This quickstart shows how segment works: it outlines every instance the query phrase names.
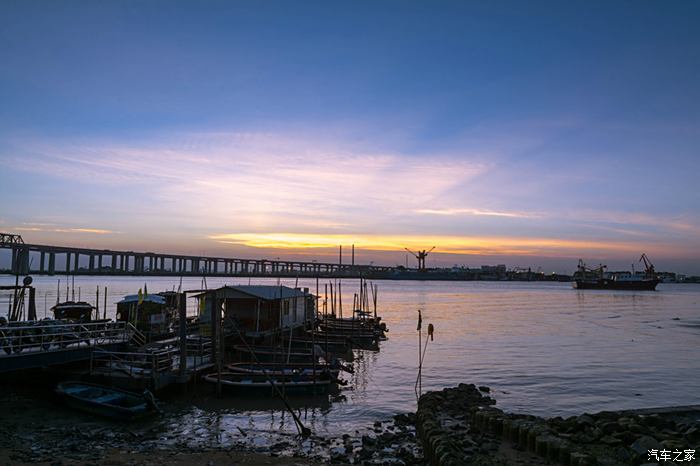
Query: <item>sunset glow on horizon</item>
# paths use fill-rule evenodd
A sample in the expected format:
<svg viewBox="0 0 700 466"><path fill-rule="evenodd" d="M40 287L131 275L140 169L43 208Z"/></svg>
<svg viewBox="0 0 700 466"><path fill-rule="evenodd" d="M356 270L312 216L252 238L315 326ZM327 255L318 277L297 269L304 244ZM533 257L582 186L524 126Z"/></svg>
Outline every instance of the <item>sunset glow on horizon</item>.
<svg viewBox="0 0 700 466"><path fill-rule="evenodd" d="M394 236L275 233L237 233L231 234L212 235L211 239L227 244L241 245L254 248L271 249L317 249L330 248L337 249L339 245L353 245L359 249L370 251L403 251L407 248L414 251L425 249L427 245L440 245L436 253L447 254L522 256L534 255L545 256L557 256L563 253L608 253L612 251L633 254L640 250L640 245L617 242L608 243L576 240L561 240L541 238L483 237L427 236L412 236L408 235Z"/></svg>

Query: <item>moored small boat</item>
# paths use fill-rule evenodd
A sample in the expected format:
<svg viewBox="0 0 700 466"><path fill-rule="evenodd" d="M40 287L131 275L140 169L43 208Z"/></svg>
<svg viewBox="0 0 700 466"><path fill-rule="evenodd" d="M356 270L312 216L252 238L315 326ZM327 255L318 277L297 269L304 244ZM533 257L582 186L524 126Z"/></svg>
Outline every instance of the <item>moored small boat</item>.
<svg viewBox="0 0 700 466"><path fill-rule="evenodd" d="M55 319L60 320L67 320L77 322L89 322L97 319L97 315L93 320L93 313L96 313L96 308L88 302L82 301L77 302L71 301L67 301L62 303L57 303L55 306L51 307L51 311L53 311Z"/></svg>
<svg viewBox="0 0 700 466"><path fill-rule="evenodd" d="M333 380L337 378L342 367L338 364L336 368L327 364L318 363L315 367L311 364L295 364L291 365L278 363L257 364L239 363L233 363L226 366L227 372L256 375L281 376L296 376L307 377L320 376L323 374L329 374Z"/></svg>
<svg viewBox="0 0 700 466"><path fill-rule="evenodd" d="M325 356L326 352L322 348L318 347L311 349L298 349L292 348L290 353L288 346L265 346L253 345L249 346L243 345L235 345L234 348L236 351L240 352L243 357L253 361L264 362L312 363L314 358L319 358Z"/></svg>
<svg viewBox="0 0 700 466"><path fill-rule="evenodd" d="M332 383L330 376L308 377L302 377L298 375L284 375L270 376L229 372L222 372L220 375L220 381L222 388L237 393L258 396L274 396L276 393L273 386L281 392L285 394L311 394L324 393L330 390ZM203 380L209 383L215 384L219 383L219 375L216 373L211 373L203 376Z"/></svg>
<svg viewBox="0 0 700 466"><path fill-rule="evenodd" d="M323 331L314 331L313 338L314 338L319 341L344 340L349 341L352 346L362 348L374 347L377 346L381 336L374 332L362 330L338 329L334 329L322 326ZM311 332L307 332L307 338L312 338Z"/></svg>
<svg viewBox="0 0 700 466"><path fill-rule="evenodd" d="M310 349L317 346L325 352L343 355L352 350L352 344L348 339L347 341L343 340L316 340L312 338L293 338L291 341L291 346L293 351ZM282 340L285 346L289 345L290 340L286 338Z"/></svg>
<svg viewBox="0 0 700 466"><path fill-rule="evenodd" d="M151 393L147 391L142 394L135 393L110 387L81 382L63 382L58 384L56 391L66 402L71 407L93 414L117 420L128 421L147 416L157 410L156 402Z"/></svg>
<svg viewBox="0 0 700 466"><path fill-rule="evenodd" d="M372 317L367 313L362 311L356 310L352 318L342 318L332 315L323 316L321 320L322 325L329 328L344 329L361 329L378 333L382 336L389 331L385 323L381 321L381 317Z"/></svg>

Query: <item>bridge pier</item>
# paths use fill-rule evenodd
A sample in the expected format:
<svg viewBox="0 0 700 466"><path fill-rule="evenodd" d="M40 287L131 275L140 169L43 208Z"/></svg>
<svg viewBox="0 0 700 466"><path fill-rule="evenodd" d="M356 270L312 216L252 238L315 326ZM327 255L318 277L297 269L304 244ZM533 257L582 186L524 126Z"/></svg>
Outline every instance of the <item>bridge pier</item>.
<svg viewBox="0 0 700 466"><path fill-rule="evenodd" d="M29 249L23 248L12 248L12 265L11 269L13 274L25 275L29 273Z"/></svg>
<svg viewBox="0 0 700 466"><path fill-rule="evenodd" d="M142 273L143 271L143 267L144 257L142 256L134 256L134 271L137 273Z"/></svg>

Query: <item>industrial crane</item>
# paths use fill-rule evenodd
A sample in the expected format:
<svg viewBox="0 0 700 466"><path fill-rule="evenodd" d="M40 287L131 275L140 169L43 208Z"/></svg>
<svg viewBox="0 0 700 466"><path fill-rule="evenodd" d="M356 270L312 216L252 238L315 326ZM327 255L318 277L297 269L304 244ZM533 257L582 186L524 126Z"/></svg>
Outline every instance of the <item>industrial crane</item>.
<svg viewBox="0 0 700 466"><path fill-rule="evenodd" d="M579 260L578 267L578 272L581 278L584 278L590 273L594 274L602 278L604 274L607 267L606 265L601 264L596 268L591 268L586 265L581 258Z"/></svg>
<svg viewBox="0 0 700 466"><path fill-rule="evenodd" d="M645 253L642 253L641 258L640 256L639 262L643 262L645 266L645 271L647 276L649 277L656 278L656 274L654 268L654 266Z"/></svg>
<svg viewBox="0 0 700 466"><path fill-rule="evenodd" d="M425 260L428 255L431 251L435 249L435 245L429 250L425 250L419 251L415 253L407 248L403 248L413 255L418 261L418 270L423 273L426 269L425 264Z"/></svg>

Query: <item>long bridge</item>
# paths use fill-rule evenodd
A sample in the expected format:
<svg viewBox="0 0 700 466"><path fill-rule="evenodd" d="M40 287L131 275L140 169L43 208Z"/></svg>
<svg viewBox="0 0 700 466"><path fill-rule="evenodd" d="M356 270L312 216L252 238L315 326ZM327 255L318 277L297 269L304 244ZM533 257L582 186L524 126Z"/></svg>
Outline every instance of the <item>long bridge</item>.
<svg viewBox="0 0 700 466"><path fill-rule="evenodd" d="M12 249L11 273L19 275L133 275L218 276L272 276L325 277L372 277L379 278L388 276L395 271L394 267L354 264L354 259L350 264L336 263L326 263L297 261L216 257L85 248L32 244L25 243L20 235L0 233L0 249Z"/></svg>

